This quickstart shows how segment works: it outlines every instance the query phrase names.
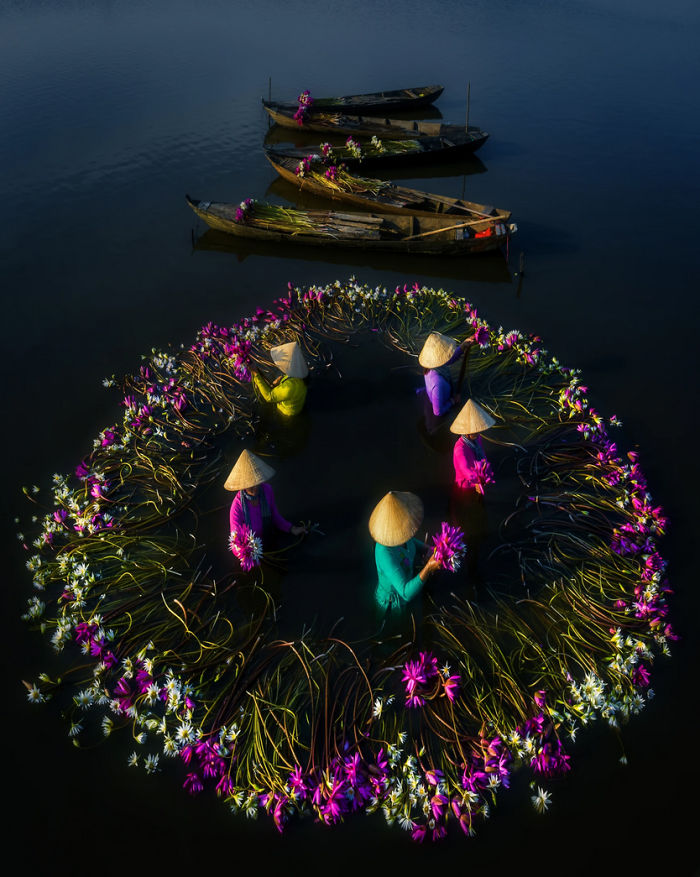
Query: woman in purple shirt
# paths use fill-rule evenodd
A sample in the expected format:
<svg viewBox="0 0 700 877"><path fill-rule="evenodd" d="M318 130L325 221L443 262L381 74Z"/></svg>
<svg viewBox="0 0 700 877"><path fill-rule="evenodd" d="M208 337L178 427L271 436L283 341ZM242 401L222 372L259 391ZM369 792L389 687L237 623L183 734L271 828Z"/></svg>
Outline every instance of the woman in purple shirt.
<svg viewBox="0 0 700 877"><path fill-rule="evenodd" d="M427 338L419 355L419 363L423 368L426 398L425 413L426 427L429 434L433 433L443 421L444 416L451 410L458 398L458 391L454 384L449 367L462 356L473 339L466 339L459 345L454 339L434 331Z"/></svg>
<svg viewBox="0 0 700 877"><path fill-rule="evenodd" d="M242 525L248 526L261 539L266 526L270 523L283 532L299 535L307 531L303 525L293 525L282 516L277 509L272 488L266 482L275 474L275 470L261 459L251 452L243 450L224 485L226 490L237 491L230 508L230 532L239 530Z"/></svg>

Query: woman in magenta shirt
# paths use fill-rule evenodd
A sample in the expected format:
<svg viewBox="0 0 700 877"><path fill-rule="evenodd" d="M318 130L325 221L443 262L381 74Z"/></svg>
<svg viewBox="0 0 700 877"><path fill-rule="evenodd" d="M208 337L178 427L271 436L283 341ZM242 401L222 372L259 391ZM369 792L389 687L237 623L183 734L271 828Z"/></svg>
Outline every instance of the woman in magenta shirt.
<svg viewBox="0 0 700 877"><path fill-rule="evenodd" d="M459 436L454 446L453 455L456 485L462 490L473 491L483 496L485 485L493 481L493 474L486 458L481 440L480 433L494 425L495 420L477 403L470 398L450 426L450 431Z"/></svg>
<svg viewBox="0 0 700 877"><path fill-rule="evenodd" d="M283 532L298 536L306 531L303 525L293 525L282 516L277 509L272 488L265 482L275 474L275 470L261 459L251 452L243 450L224 485L226 490L237 491L230 509L230 532L239 530L243 524L248 526L260 539L268 522Z"/></svg>

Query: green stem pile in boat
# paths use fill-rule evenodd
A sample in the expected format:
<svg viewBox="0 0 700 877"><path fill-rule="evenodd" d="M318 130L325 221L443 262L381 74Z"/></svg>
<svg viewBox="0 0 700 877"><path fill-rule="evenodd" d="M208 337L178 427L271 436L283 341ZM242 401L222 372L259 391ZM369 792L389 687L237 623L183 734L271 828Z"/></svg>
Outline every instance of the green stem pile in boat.
<svg viewBox="0 0 700 877"><path fill-rule="evenodd" d="M296 233L304 231L317 231L317 224L309 220L305 212L281 206L263 202L253 201L249 209L245 212L243 222L253 226L259 225L269 229L284 232Z"/></svg>

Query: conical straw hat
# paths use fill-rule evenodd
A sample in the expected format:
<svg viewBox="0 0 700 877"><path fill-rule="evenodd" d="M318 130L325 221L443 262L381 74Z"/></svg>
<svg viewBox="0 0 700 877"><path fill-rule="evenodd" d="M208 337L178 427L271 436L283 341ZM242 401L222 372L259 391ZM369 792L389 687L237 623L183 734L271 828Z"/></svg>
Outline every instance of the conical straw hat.
<svg viewBox="0 0 700 877"><path fill-rule="evenodd" d="M224 485L225 490L236 491L251 487L265 482L275 474L274 469L250 451L243 450L231 471Z"/></svg>
<svg viewBox="0 0 700 877"><path fill-rule="evenodd" d="M286 376L297 378L303 378L307 376L309 372L307 364L297 341L293 341L270 348L270 354L273 362Z"/></svg>
<svg viewBox="0 0 700 877"><path fill-rule="evenodd" d="M458 346L457 342L453 339L438 332L432 332L427 338L419 355L419 362L422 367L431 369L439 367L446 364L452 357L456 351Z"/></svg>
<svg viewBox="0 0 700 877"><path fill-rule="evenodd" d="M451 432L461 435L469 435L482 432L494 425L496 421L479 405L470 398L460 411L450 427Z"/></svg>
<svg viewBox="0 0 700 877"><path fill-rule="evenodd" d="M423 519L423 504L419 497L409 492L389 491L375 507L370 517L369 524L370 533L375 541L384 546L393 547L404 543L414 536Z"/></svg>

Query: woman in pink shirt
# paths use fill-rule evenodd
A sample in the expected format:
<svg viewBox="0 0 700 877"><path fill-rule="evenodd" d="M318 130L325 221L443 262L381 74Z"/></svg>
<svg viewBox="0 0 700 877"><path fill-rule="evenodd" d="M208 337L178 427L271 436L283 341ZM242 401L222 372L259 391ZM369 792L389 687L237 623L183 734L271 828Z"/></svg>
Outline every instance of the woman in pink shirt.
<svg viewBox="0 0 700 877"><path fill-rule="evenodd" d="M235 532L245 525L251 529L258 538L262 538L265 528L270 523L283 532L298 536L306 531L304 525L293 525L282 516L277 509L272 488L266 483L275 473L274 469L250 451L243 450L224 485L225 489L236 492L230 510L230 531Z"/></svg>
<svg viewBox="0 0 700 877"><path fill-rule="evenodd" d="M450 431L458 435L453 452L455 479L450 500L450 520L463 529L468 547L466 565L466 570L473 587L478 576L479 547L486 535L487 529L486 515L483 502L486 485L494 481L493 472L486 458L479 434L494 425L495 421L482 407L470 399L463 407L450 427Z"/></svg>
<svg viewBox="0 0 700 877"><path fill-rule="evenodd" d="M493 472L486 458L481 440L480 433L494 425L495 421L484 409L470 398L450 426L450 431L459 436L454 446L453 455L456 486L465 491L474 491L483 497L486 484L493 483Z"/></svg>

